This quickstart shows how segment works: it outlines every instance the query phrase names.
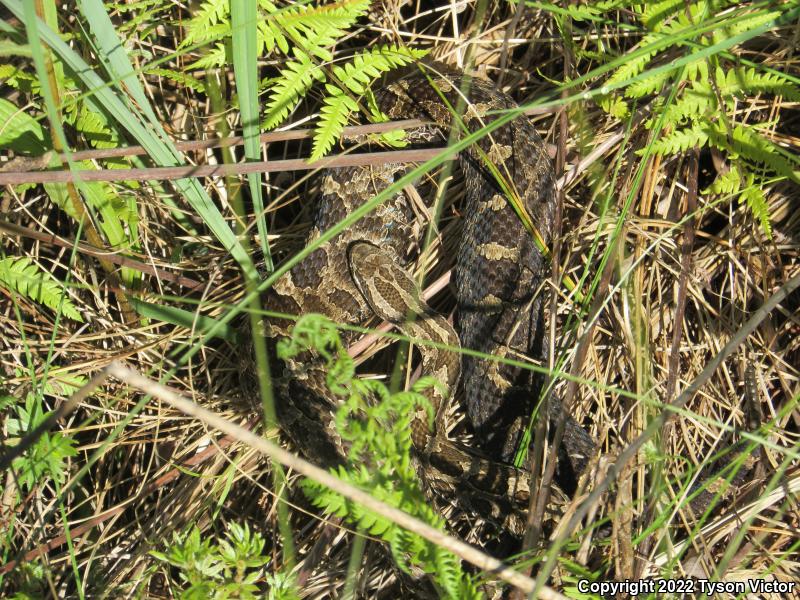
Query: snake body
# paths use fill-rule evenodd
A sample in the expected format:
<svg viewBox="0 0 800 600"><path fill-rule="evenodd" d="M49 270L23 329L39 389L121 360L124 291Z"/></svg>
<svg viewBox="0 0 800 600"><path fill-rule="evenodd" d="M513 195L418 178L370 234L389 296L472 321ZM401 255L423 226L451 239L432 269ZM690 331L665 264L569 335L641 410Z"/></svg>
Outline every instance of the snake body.
<svg viewBox="0 0 800 600"><path fill-rule="evenodd" d="M527 117L519 116L484 136L457 157L467 185L462 229L453 277L457 307L455 328L425 303L408 268L418 247L416 217L410 197L402 191L323 245L276 282L267 299L269 309L289 314L320 313L339 323L360 325L375 317L394 323L410 337L519 360L544 358L541 289L546 276L546 258L507 200L514 197L530 217L544 247L550 242L555 200L554 174L540 137ZM420 460L423 479L434 493L459 495L461 506L515 535L521 535L524 525L520 517L529 497L528 474L508 467L538 394L538 382L532 371L496 361L436 349L421 345L423 372L436 378L448 389L434 388L427 395L439 416L458 387L479 448L466 449L448 440L437 417L438 429L430 432L425 411L421 409L414 422L412 438ZM475 132L517 104L487 83L456 72L430 77L418 75L400 80L376 93L377 106L392 119L422 119L436 124L413 133L412 140L445 141L452 126L462 127L465 133ZM332 412L338 399L329 392L320 362L310 355L275 365L282 426L310 458L329 466L343 460L345 450L333 424ZM389 164L381 166L331 169L324 173L307 245L406 173L409 165ZM569 492L596 449L592 438L568 415L559 454L557 481ZM265 334L274 340L290 336L291 321L268 319ZM561 404L552 399L544 411L552 422L560 418ZM700 514L712 494L706 493L689 504ZM727 483L735 488L750 475L749 465ZM345 334L345 343L353 342L355 334Z"/></svg>
<svg viewBox="0 0 800 600"><path fill-rule="evenodd" d="M403 191L317 249L276 283L267 301L270 309L290 314L321 313L340 323L361 324L375 316L398 325L408 336L520 360L543 357L542 288L547 261L507 199L516 198L532 220L545 246L549 243L555 203L554 174L542 140L527 117L520 116L499 127L457 156L466 181L463 229L458 247L453 279L457 305L455 329L425 304L407 267L414 257L416 218L410 199ZM472 356L421 347L423 370L448 386L447 393L432 391L428 397L439 412L459 384L480 451L478 456L448 442L441 429L430 433L421 413L415 422L413 439L418 452L426 457L427 478L494 498L491 511L502 512L496 498L526 497L528 484L497 464L511 460L537 395L537 381L531 370ZM393 83L376 94L378 106L391 119L419 118L436 124L416 132L416 139L444 141L453 125L474 133L517 104L486 82L459 74L450 73L429 78L418 74ZM282 424L309 454L328 461L340 454L330 416L333 401L312 359L280 365ZM383 166L331 169L325 172L306 245L404 174L409 166L393 164ZM568 421L564 446L578 474L595 445L575 421ZM267 322L267 334L273 339L288 336L290 323L272 319ZM452 115L457 110L461 119L454 125Z"/></svg>

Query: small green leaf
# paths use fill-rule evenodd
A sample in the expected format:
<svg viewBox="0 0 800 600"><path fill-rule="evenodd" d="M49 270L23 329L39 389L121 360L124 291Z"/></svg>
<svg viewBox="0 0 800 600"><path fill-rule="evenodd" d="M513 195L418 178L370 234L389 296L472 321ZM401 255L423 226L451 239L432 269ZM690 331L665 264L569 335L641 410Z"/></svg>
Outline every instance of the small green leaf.
<svg viewBox="0 0 800 600"><path fill-rule="evenodd" d="M60 310L63 315L71 319L81 322L83 319L77 308L68 297L66 290L54 277L42 270L28 258L20 258L8 257L0 260L0 285L9 289L14 290L30 300L44 305L54 310Z"/></svg>
<svg viewBox="0 0 800 600"><path fill-rule="evenodd" d="M45 140L45 135L39 122L31 117L21 109L7 100L0 98L0 124L0 147L12 149L16 152L34 156L43 154L50 149L49 140Z"/></svg>

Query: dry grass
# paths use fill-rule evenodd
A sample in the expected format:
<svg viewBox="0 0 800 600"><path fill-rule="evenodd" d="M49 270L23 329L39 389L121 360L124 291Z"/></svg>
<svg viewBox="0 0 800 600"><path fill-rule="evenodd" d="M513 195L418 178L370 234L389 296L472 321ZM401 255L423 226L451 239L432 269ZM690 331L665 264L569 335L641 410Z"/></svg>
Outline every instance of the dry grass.
<svg viewBox="0 0 800 600"><path fill-rule="evenodd" d="M594 294L582 305L566 283L552 283L559 300L551 316L553 356L567 359L563 369L582 379L577 386L560 378L555 387L610 461L640 435L700 374L762 304L800 273L798 185L783 182L766 192L773 238L764 235L747 206L734 201L711 204L703 193L724 157L689 152L679 158L641 158L633 152L646 146L648 133L639 121L630 131L591 101L569 101L563 131L558 107L535 116L538 128L562 162L565 181L557 271ZM748 334L673 420L663 427L621 472L616 496L603 495L592 518L570 531L548 583L562 592L573 584L581 565L598 580L688 576L735 582L753 577L800 581L798 489L800 325L796 290ZM169 546L172 535L195 523L209 539L219 539L227 521L245 522L267 539L268 571L285 568L270 464L253 449L117 382L106 382L57 425L76 440L78 450L61 485L45 478L32 491L20 490L11 469L3 475L3 592L9 594L31 584L33 597L124 596L172 597L178 576L148 553ZM192 330L153 320L125 321L119 306L120 292L89 255L25 235L3 235L4 256L28 256L71 286L87 322L55 321L52 312L0 286L0 371L4 391L23 399L45 375L53 381L92 374L116 359L157 380L170 373L169 386L226 419L260 431L252 399L239 380L247 360L239 343L214 338L201 346ZM573 36L568 57L552 18L529 7L518 21L511 5L490 3L482 21L475 3L382 10L347 43L356 47L378 38L431 48L436 59L459 66L471 58L476 71L503 85L521 104L540 97L564 79L565 70L581 76L596 65L575 52L595 50L601 33L608 48L624 53L637 39L610 26ZM235 264L210 235L193 233L180 226L164 201L171 188L150 186L122 192L135 195L140 217L140 249L127 255L156 270L142 281L142 298L218 316L242 299L245 289ZM665 502L688 493L682 482L731 442L725 432L744 427L743 400L748 384L764 411L764 426L753 434L762 454L759 468L737 502L727 498L701 521ZM302 598L336 597L345 583L353 535L344 521L321 518L296 487L297 477L290 472L288 496ZM277 263L302 246L316 181L299 172L270 177L268 216L273 254ZM148 76L152 101L177 138L202 139L218 116L202 98L169 80ZM0 200L2 221L75 241L76 225L46 199L40 186L22 191L8 186ZM425 584L400 574L378 542L368 541L356 589L362 597L424 595ZM766 94L743 101L736 116L760 122L782 119L770 138L795 153L800 145L797 105ZM789 25L744 47L748 59L799 76ZM137 49L162 57L174 49L177 28L165 19L157 35L134 40ZM457 213L451 208L442 221L443 237L433 246L432 275L444 273ZM269 146L271 159L307 156L310 144L292 141ZM234 220L229 192L219 179L203 184L228 218ZM48 410L61 405L72 390L53 385L44 398ZM545 538L533 552L535 577L552 541ZM184 344L199 350L187 363L176 367L176 350ZM179 274L202 284L191 292L162 274ZM198 151L191 158L200 165L219 156ZM456 202L462 187L458 174L449 189ZM563 530L573 513L553 519ZM194 57L181 54L175 62L187 65ZM612 532L600 525L611 514ZM187 17L175 6L171 18Z"/></svg>

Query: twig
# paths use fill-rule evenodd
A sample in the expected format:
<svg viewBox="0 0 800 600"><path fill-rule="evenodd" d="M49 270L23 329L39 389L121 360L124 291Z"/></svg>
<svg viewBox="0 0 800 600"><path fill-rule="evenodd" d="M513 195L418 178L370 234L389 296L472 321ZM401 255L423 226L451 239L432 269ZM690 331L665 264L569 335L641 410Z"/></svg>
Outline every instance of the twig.
<svg viewBox="0 0 800 600"><path fill-rule="evenodd" d="M534 590L534 581L512 569L500 561L455 538L440 531L396 508L375 499L367 493L339 479L328 472L289 452L269 441L229 421L183 397L173 390L115 362L106 367L106 371L120 380L158 398L189 416L194 417L250 446L287 467L326 486L349 499L413 532L469 562L482 570L491 572L505 581L529 593ZM565 596L548 587L539 590L539 598L565 600Z"/></svg>
<svg viewBox="0 0 800 600"><path fill-rule="evenodd" d="M428 124L426 121L414 119L344 127L342 137L350 137L375 133L380 133L397 129L417 127ZM148 154L142 146L134 146L76 151L70 154L70 158L75 161L119 158ZM181 152L213 149L240 145L244 142L242 136L231 136L231 137L184 141L179 141L174 143L175 148ZM312 137L315 132L311 129L289 129L260 134L259 141L264 144L282 141L298 140Z"/></svg>
<svg viewBox="0 0 800 600"><path fill-rule="evenodd" d="M219 177L267 172L279 172L339 167L381 165L391 163L406 163L427 161L441 154L444 148L432 148L392 151L333 155L311 163L304 159L290 159L232 164L115 169L82 170L77 172L81 181L125 181L172 180L190 177ZM0 172L0 185L10 185L75 182L75 172L65 170L44 171ZM454 160L453 156L446 160Z"/></svg>
<svg viewBox="0 0 800 600"><path fill-rule="evenodd" d="M148 275L192 289L204 287L204 283L181 275L177 275L143 262L113 253L107 250L103 250L82 242L74 242L55 235L42 232L6 221L0 219L0 230L13 235L17 235L36 240L51 245L69 249L77 246L77 251L88 256L100 257L116 265L132 269Z"/></svg>

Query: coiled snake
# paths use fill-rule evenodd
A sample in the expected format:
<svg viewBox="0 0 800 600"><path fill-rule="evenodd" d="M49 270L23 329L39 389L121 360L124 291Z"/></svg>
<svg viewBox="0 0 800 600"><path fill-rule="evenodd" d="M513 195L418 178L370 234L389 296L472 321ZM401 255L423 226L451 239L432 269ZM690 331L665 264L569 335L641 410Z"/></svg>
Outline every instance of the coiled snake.
<svg viewBox="0 0 800 600"><path fill-rule="evenodd" d="M400 193L311 254L276 283L268 299L268 308L290 314L321 313L340 323L361 324L374 316L398 325L409 336L472 349L498 357L542 357L543 338L541 310L546 260L506 198L514 195L532 218L545 246L549 241L555 203L554 174L540 137L528 119L522 115L485 136L457 157L466 181L465 216L454 269L457 309L455 329L426 305L406 268L415 255L415 215L408 195ZM460 383L466 409L483 455L506 463L513 456L537 395L537 382L531 370L422 346L423 371L448 385L448 398ZM379 108L392 119L420 118L435 124L413 134L415 140L446 140L455 107L464 107L457 125L472 133L517 104L485 82L456 73L428 77L418 74L389 85L376 95ZM486 497L491 512L503 512L497 498L527 498L527 482L489 460L448 442L441 429L431 434L421 414L414 424L414 444L431 472L425 478ZM332 399L315 365L291 360L280 367L281 424L310 456L329 463L342 453L331 423ZM323 174L321 197L316 205L306 245L401 176L410 167L396 164L371 167L331 169ZM579 474L595 445L575 421L568 420L562 455L574 464L570 470ZM290 323L271 319L266 325L269 338L287 337ZM441 410L447 397L434 391L429 398Z"/></svg>
<svg viewBox="0 0 800 600"><path fill-rule="evenodd" d="M554 174L540 137L528 119L521 115L484 136L457 157L467 185L463 224L453 276L457 306L455 329L423 301L408 268L418 247L416 218L411 199L403 191L320 247L275 283L267 298L267 308L287 314L320 313L342 324L362 324L376 316L399 326L408 336L518 360L543 358L542 293L547 261L507 199L515 197L531 218L543 248L550 242L555 200ZM428 489L439 495L456 494L460 505L516 536L523 532L519 509L529 498L528 475L508 467L540 390L533 371L505 363L421 346L423 371L447 385L448 392L433 391L428 395L439 416L458 387L480 450L466 449L448 440L437 417L438 430L429 432L425 413L417 415L412 435ZM485 82L452 72L430 77L418 74L398 81L376 93L377 106L392 119L418 118L435 124L412 133L412 141L444 141L453 125L468 133L477 131L517 104ZM309 357L275 365L281 425L311 459L329 466L343 460L343 447L333 425L332 409L337 400L328 390L320 363ZM315 206L307 245L404 174L409 165L391 164L374 167L329 169L323 174L321 195ZM572 488L595 451L595 443L575 420L568 416L557 462L561 487ZM274 340L289 336L292 322L271 318L266 321L266 335ZM560 417L561 404L552 399L545 411L551 423ZM742 484L752 468L750 464L728 480L732 488ZM705 493L690 504L700 513L712 494Z"/></svg>

